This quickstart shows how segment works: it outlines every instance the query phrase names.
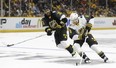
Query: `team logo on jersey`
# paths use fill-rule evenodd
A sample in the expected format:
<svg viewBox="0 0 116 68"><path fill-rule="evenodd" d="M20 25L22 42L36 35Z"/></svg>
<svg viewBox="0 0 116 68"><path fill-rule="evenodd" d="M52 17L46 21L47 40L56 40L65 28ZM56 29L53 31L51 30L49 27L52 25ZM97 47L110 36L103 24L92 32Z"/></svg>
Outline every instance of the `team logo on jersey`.
<svg viewBox="0 0 116 68"><path fill-rule="evenodd" d="M56 28L57 24L58 23L54 20L53 20L49 22L50 27L52 28Z"/></svg>

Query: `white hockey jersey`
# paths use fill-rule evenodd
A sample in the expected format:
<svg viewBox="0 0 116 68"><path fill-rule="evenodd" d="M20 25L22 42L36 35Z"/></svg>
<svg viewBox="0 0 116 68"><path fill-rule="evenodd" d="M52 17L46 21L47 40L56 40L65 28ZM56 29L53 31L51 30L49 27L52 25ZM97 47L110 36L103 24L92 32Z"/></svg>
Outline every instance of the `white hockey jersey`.
<svg viewBox="0 0 116 68"><path fill-rule="evenodd" d="M74 19L74 17L73 18L72 20L72 16L74 16L77 17L75 15L77 15L77 13L75 14L73 12L71 16L70 14L70 24L69 28L71 28L77 31L78 34L78 32L81 28L86 27L87 20L86 19L84 15L78 16L78 18ZM92 23L90 24L94 25L94 18L93 18L91 19L90 19L88 23ZM78 25L75 25L74 22L77 21L78 23Z"/></svg>

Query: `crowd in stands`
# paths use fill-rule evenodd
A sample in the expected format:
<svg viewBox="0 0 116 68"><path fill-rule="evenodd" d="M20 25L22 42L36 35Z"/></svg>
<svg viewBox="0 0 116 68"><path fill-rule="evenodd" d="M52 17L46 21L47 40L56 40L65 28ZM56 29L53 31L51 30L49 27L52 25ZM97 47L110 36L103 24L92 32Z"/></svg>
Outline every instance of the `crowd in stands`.
<svg viewBox="0 0 116 68"><path fill-rule="evenodd" d="M43 16L44 12L44 10L48 9L60 11L64 13L68 16L69 16L72 11L77 11L79 14L80 12L85 14L88 15L91 13L96 17L116 17L116 0L3 0L3 2L4 3L0 3L0 8L1 15L5 16L6 17L10 16L13 17L39 17ZM2 8L2 13L1 11ZM2 4L2 7L1 5Z"/></svg>

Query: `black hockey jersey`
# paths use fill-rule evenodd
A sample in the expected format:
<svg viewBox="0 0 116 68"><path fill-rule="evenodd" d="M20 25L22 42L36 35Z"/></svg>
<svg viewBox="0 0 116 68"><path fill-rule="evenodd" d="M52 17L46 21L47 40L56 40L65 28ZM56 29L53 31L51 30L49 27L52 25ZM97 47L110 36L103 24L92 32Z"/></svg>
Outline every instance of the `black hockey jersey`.
<svg viewBox="0 0 116 68"><path fill-rule="evenodd" d="M43 23L43 26L48 26L53 29L58 27L55 27L58 25L62 27L64 26L67 21L67 17L66 19L65 15L62 14L62 13L54 11L51 11L49 17L46 13L42 19Z"/></svg>

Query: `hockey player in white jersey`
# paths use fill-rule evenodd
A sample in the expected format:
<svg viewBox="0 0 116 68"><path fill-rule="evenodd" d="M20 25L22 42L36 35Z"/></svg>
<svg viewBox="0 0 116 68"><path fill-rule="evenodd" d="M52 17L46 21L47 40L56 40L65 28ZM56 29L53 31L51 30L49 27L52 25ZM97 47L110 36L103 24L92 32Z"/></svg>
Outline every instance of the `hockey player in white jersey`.
<svg viewBox="0 0 116 68"><path fill-rule="evenodd" d="M94 17L92 16L88 17L90 18L85 18L85 16L84 15L78 16L78 14L76 13L72 13L70 16L70 21L71 23L69 27L69 37L74 40L74 48L77 53L83 58L85 63L90 62L90 60L82 50L81 48L84 42L86 42L89 46L89 47L95 51L104 61L105 62L109 61L108 60L108 59L104 53L104 52L100 50L96 47L98 44L98 43L90 32L90 31L92 27L93 24L94 26Z"/></svg>

